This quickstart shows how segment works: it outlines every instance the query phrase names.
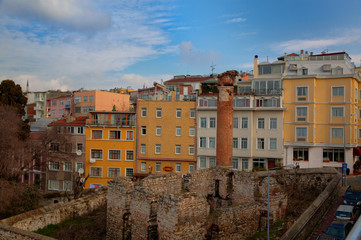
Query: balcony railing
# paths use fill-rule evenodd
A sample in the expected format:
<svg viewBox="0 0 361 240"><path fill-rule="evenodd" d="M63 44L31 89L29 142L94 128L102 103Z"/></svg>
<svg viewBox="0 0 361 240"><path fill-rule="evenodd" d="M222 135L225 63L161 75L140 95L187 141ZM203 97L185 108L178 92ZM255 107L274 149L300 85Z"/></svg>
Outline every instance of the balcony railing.
<svg viewBox="0 0 361 240"><path fill-rule="evenodd" d="M87 125L93 125L110 126L116 126L129 127L136 126L135 121L136 120L130 121L132 120L103 120L91 119L87 119L86 122Z"/></svg>
<svg viewBox="0 0 361 240"><path fill-rule="evenodd" d="M252 93L255 95L281 95L282 93L282 89L252 89Z"/></svg>

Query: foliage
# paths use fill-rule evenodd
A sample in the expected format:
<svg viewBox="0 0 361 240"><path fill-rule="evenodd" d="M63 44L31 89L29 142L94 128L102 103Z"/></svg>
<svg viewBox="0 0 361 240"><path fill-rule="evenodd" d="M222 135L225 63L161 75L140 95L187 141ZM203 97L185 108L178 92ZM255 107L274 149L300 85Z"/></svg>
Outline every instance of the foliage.
<svg viewBox="0 0 361 240"><path fill-rule="evenodd" d="M34 186L24 184L12 181L7 181L0 178L0 219L6 218L12 216L25 212L35 209L39 207L40 193L38 189Z"/></svg>

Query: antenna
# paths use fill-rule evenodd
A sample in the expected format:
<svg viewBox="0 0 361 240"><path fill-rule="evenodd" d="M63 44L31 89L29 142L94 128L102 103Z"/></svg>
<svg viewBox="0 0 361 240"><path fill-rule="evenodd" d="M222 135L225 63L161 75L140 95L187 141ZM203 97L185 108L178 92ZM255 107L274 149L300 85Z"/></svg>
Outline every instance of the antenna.
<svg viewBox="0 0 361 240"><path fill-rule="evenodd" d="M211 68L212 76L213 76L215 68L216 65L212 62L212 65L210 66Z"/></svg>

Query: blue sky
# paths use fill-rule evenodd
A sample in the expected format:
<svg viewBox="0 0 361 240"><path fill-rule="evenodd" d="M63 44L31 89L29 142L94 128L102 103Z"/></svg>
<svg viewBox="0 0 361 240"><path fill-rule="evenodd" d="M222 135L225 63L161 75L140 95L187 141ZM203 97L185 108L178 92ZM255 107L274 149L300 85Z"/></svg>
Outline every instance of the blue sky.
<svg viewBox="0 0 361 240"><path fill-rule="evenodd" d="M124 87L139 88L152 85L153 81L169 80L174 75L192 74L201 75L210 74L212 62L215 66L215 73L220 73L232 69L245 71L252 70L253 56L257 54L262 62L268 58L272 61L285 53L298 52L302 49L318 53L326 49L330 52L346 50L356 64L360 66L361 54L361 1L357 0L301 0L297 1L275 0L224 0L220 1L188 0L49 0L0 0L0 80L12 79L24 88L28 79L31 91L42 91L50 89L75 90L80 88L91 89L108 89L116 87Z"/></svg>

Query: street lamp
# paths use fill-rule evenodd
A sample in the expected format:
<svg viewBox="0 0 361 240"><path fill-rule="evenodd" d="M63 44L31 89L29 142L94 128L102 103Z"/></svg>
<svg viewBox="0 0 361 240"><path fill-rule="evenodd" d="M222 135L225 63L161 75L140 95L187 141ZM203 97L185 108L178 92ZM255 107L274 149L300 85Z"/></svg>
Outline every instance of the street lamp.
<svg viewBox="0 0 361 240"><path fill-rule="evenodd" d="M267 208L268 206L267 213L267 239L269 240L270 238L270 227L269 220L270 204L270 199L269 188L270 190L269 183L270 183L269 176L269 170L274 170L290 167L295 167L295 165L294 164L291 164L287 165L276 167L269 169L267 165L268 179L268 193Z"/></svg>

